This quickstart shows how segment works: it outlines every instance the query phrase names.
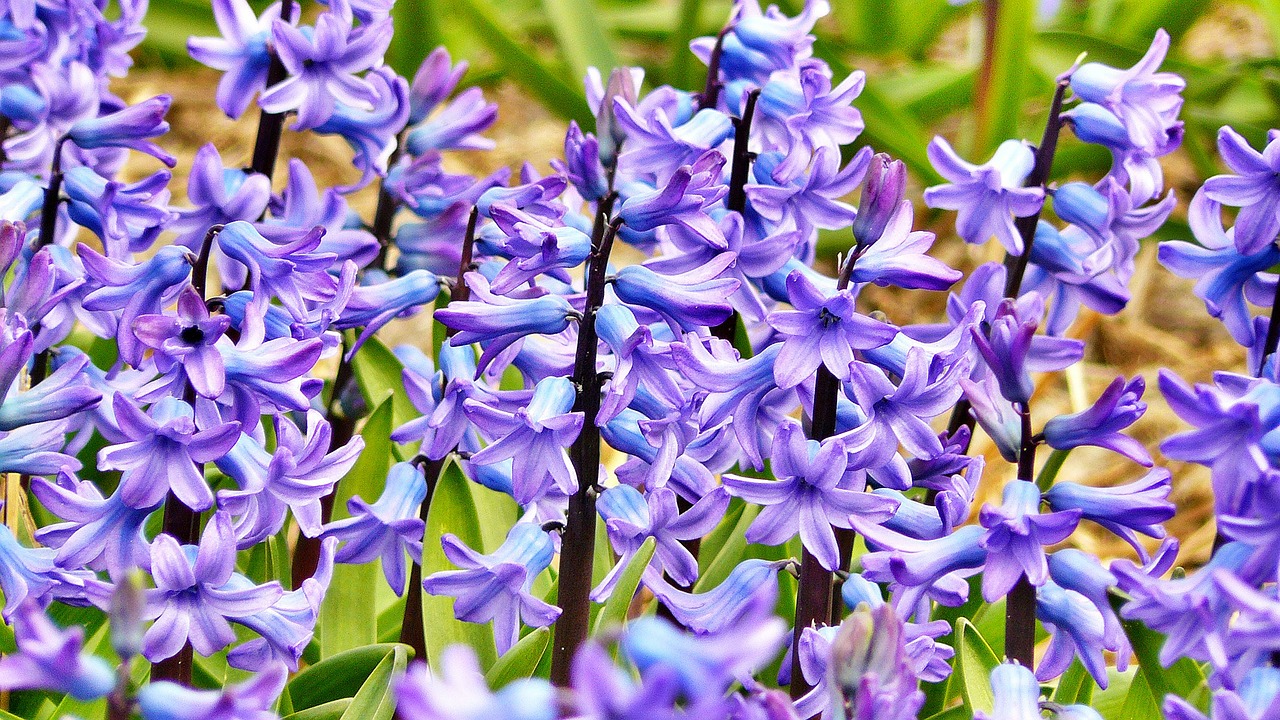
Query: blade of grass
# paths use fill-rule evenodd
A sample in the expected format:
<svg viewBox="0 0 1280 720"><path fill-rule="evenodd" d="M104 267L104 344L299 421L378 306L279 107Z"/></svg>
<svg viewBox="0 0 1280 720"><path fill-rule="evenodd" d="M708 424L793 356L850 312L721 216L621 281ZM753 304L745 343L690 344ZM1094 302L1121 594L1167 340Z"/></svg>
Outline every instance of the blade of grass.
<svg viewBox="0 0 1280 720"><path fill-rule="evenodd" d="M599 69L602 75L607 77L609 70L617 65L617 59L612 47L609 35L600 21L599 9L595 0L542 0L542 6L551 23L552 30L558 42L558 50L568 63L572 78L583 79L587 68L593 66Z"/></svg>

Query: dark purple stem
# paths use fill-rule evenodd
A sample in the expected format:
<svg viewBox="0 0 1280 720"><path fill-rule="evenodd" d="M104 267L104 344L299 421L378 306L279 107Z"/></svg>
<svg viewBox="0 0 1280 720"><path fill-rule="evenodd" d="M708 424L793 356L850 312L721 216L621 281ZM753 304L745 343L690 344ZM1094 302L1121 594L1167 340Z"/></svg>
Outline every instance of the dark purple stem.
<svg viewBox="0 0 1280 720"><path fill-rule="evenodd" d="M735 132L732 155L730 180L726 203L727 210L743 214L746 207L746 187L753 157L749 149L750 133L756 106L761 90L757 88L748 93L741 118L735 120ZM738 314L735 310L726 320L712 329L712 334L716 337L731 342L735 339L738 322Z"/></svg>
<svg viewBox="0 0 1280 720"><path fill-rule="evenodd" d="M705 109L714 108L718 105L719 95L721 88L719 77L720 60L722 55L724 39L732 29L732 25L726 25L718 34L708 61L708 68L703 91L699 97L699 109Z"/></svg>
<svg viewBox="0 0 1280 720"><path fill-rule="evenodd" d="M269 179L272 178L278 155L285 118L285 114L262 111L259 118L259 123L250 167L254 172L261 173ZM287 71L275 50L270 48L271 59L266 80L267 88L275 85L287 78ZM284 23L292 22L296 6L295 0L283 0L280 17Z"/></svg>
<svg viewBox="0 0 1280 720"><path fill-rule="evenodd" d="M581 431L570 448L569 455L578 479L579 487L569 500L565 531L563 535L557 602L563 612L556 622L550 680L559 687L569 687L571 661L588 634L595 539L596 512L595 508L600 466L600 434L595 422L600 409L601 378L597 370L598 339L595 324L596 311L604 302L607 268L613 243L621 223L621 218L609 219L616 196L612 193L600 202L594 227L593 250L588 264L584 313L580 322L573 379L578 389L573 411L583 413L585 420Z"/></svg>
<svg viewBox="0 0 1280 720"><path fill-rule="evenodd" d="M1036 590L1024 573L1006 598L1006 658L1016 661L1029 669L1033 669L1034 661L1036 610ZM1021 420L1022 438L1018 461L1018 480L1033 482L1037 442L1031 430L1031 415L1029 406L1025 404L1019 406Z"/></svg>

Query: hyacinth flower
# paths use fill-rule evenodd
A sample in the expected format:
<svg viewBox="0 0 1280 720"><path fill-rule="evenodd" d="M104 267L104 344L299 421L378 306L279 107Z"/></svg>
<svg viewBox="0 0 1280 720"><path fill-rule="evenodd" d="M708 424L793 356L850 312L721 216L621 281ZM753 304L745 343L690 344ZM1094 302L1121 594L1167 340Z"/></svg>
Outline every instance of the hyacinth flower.
<svg viewBox="0 0 1280 720"><path fill-rule="evenodd" d="M456 333L448 342L455 347L480 342L486 347L477 367L481 371L501 352L523 337L534 334L556 335L568 328L570 319L579 315L563 296L548 294L540 295L530 298L509 298L491 292L488 282L482 274L472 272L466 275L466 283L474 300L452 302L434 313L434 317Z"/></svg>
<svg viewBox="0 0 1280 720"><path fill-rule="evenodd" d="M612 594L614 587L632 558L647 538L654 537L656 542L654 554L646 570L646 579L651 582L661 577L664 572L677 584L688 588L698 579L697 561L681 541L704 537L717 525L729 503L729 495L723 488L716 488L683 512L679 512L675 491L665 487L654 488L643 494L629 485L616 485L604 491L597 500L597 510L604 521L610 541L620 559L592 592L592 601L602 602Z"/></svg>
<svg viewBox="0 0 1280 720"><path fill-rule="evenodd" d="M355 74L380 64L391 39L392 29L389 18L353 29L349 0L334 0L329 10L318 17L313 32L307 33L280 20L272 22L272 39L278 56L289 74L285 80L267 89L259 98L259 106L271 113L297 112L294 130L315 129L333 115L338 103L368 109L379 99L372 85Z"/></svg>
<svg viewBox="0 0 1280 720"><path fill-rule="evenodd" d="M169 226L181 234L174 243L198 251L209 228L217 224L225 224L240 220L256 221L266 209L271 195L270 181L266 176L238 168L226 168L215 145L211 143L203 146L196 153L188 178L187 195L194 207L188 210L179 211L177 219Z"/></svg>
<svg viewBox="0 0 1280 720"><path fill-rule="evenodd" d="M805 3L803 11L793 18L787 18L776 5L763 10L757 0L748 0L738 6L730 30L725 34L720 59L720 69L725 75L752 79L763 85L774 71L786 69L812 56L813 37L811 33L817 21L830 12L830 4L825 0L810 0ZM690 45L692 53L705 63L709 64L716 37L696 38Z"/></svg>
<svg viewBox="0 0 1280 720"><path fill-rule="evenodd" d="M67 197L68 216L76 223L88 229L100 238L109 256L122 257L128 252L144 251L150 248L163 229L175 217L168 209L169 193L167 186L172 175L167 171L160 171L131 184L106 179L90 168L81 166L65 171L63 184Z"/></svg>
<svg viewBox="0 0 1280 720"><path fill-rule="evenodd" d="M288 678L285 666L277 664L267 668L240 684L226 686L220 690L195 690L176 683L165 681L149 683L139 691L137 699L139 712L143 720L257 720L274 716L273 710Z"/></svg>
<svg viewBox="0 0 1280 720"><path fill-rule="evenodd" d="M533 627L544 627L551 624L560 614L560 608L549 605L529 592L535 578L548 567L554 555L551 538L539 525L521 522L513 526L503 544L491 555L482 555L469 548L453 534L444 534L442 541L446 557L463 570L438 572L424 579L423 588L429 594L454 597L454 613L459 620L477 623L493 621L498 654L504 653L517 642L521 623Z"/></svg>
<svg viewBox="0 0 1280 720"><path fill-rule="evenodd" d="M115 687L115 674L105 660L96 656L83 654L84 632L82 627L73 627L63 630L55 626L35 602L28 599L20 605L11 620L18 651L0 658L0 689L7 691L25 689L38 689L64 693L82 702L92 701L108 694Z"/></svg>
<svg viewBox="0 0 1280 720"><path fill-rule="evenodd" d="M695 703L703 697L721 698L729 687L740 678L748 678L775 658L787 632L785 621L771 614L771 603L760 602L718 633L693 635L682 632L667 621L657 618L640 618L628 624L627 631L620 644L620 650L636 667L643 677L660 674L673 679L681 694Z"/></svg>
<svg viewBox="0 0 1280 720"><path fill-rule="evenodd" d="M748 559L738 564L722 582L714 588L702 593L690 593L663 584L649 587L658 599L666 606L681 625L697 634L717 634L736 624L742 617L750 615L760 606L772 607L777 598L778 588L777 572L783 567L792 564L792 560L772 561Z"/></svg>
<svg viewBox="0 0 1280 720"><path fill-rule="evenodd" d="M654 339L653 328L639 324L632 310L621 304L607 304L596 312L596 331L602 343L609 348L615 363L611 376L605 384L604 393L596 423L602 426L610 421L631 404L642 385L645 392L673 410L685 402L680 386L672 376L669 346Z"/></svg>
<svg viewBox="0 0 1280 720"><path fill-rule="evenodd" d="M414 407L422 415L393 430L391 437L397 443L420 442L420 451L430 459L439 460L459 446L469 429L469 424L465 419L464 402L475 394L487 392L483 384L472 382L476 375L476 361L474 352L469 346L457 347L444 343L439 350L440 370L436 371L431 359L413 346L399 346L394 352L404 365L402 376L406 393Z"/></svg>
<svg viewBox="0 0 1280 720"><path fill-rule="evenodd" d="M889 218L863 230L867 241L855 262L850 276L853 283L873 283L880 286L893 286L907 289L946 290L962 277L962 273L927 254L936 239L934 233L912 230L913 210L910 202L902 201ZM869 208L868 215L878 208Z"/></svg>
<svg viewBox="0 0 1280 720"><path fill-rule="evenodd" d="M875 348L889 343L898 332L891 326L858 313L855 308L855 294L850 290L839 290L829 296L817 288L803 273L794 270L786 279L788 296L794 310L777 311L768 316L767 323L784 336L784 340L774 367L774 377L779 387L788 388L799 385L812 375L823 364L837 379L848 379L854 359L854 351Z"/></svg>
<svg viewBox="0 0 1280 720"><path fill-rule="evenodd" d="M56 484L40 477L32 480L32 492L46 509L65 522L49 524L36 531L35 536L43 545L57 550L56 561L60 566L70 568L89 567L95 570L106 570L114 577L129 568L149 566L150 551L144 528L147 519L160 505L135 509L124 502L119 491L106 498L92 482L78 480L68 472L58 473Z"/></svg>
<svg viewBox="0 0 1280 720"><path fill-rule="evenodd" d="M698 110L642 101L637 107L620 97L613 97L612 113L626 140L618 165L642 174L660 185L667 182L682 186L687 180L685 169L701 164L713 155L719 156L717 149L732 135L733 125L729 117L718 110L707 108ZM706 179L718 184L720 175L718 166ZM667 199L674 201L678 197L673 195ZM722 158L715 162L724 163Z"/></svg>
<svg viewBox="0 0 1280 720"><path fill-rule="evenodd" d="M434 301L440 291L440 282L436 276L425 270L415 270L399 277L378 284L357 286L352 291L333 327L338 329L363 328L360 336L347 352L351 356L380 329L397 317L406 317Z"/></svg>
<svg viewBox="0 0 1280 720"><path fill-rule="evenodd" d="M402 462L392 466L378 501L371 505L357 495L347 501L351 517L335 521L326 525L322 537L339 539L344 542L335 557L336 563L363 564L380 557L385 578L397 597L403 593L406 573L405 553L416 562L422 557L422 541L426 524L419 516L419 508L428 493L426 481L417 465Z"/></svg>
<svg viewBox="0 0 1280 720"><path fill-rule="evenodd" d="M941 682L951 675L952 669L949 661L954 655L954 651L950 646L937 642L938 638L951 633L951 627L946 621L937 620L923 623L903 622L902 637L904 658L915 675L927 682ZM848 610L858 610L861 605L873 610L889 604L885 602L881 587L858 574L850 574L840 586L841 599ZM815 633L820 640L829 641L824 635L832 632L826 628L817 630L810 628L805 633ZM896 610L899 606L896 601L890 605ZM806 673L807 678L813 676Z"/></svg>
<svg viewBox="0 0 1280 720"><path fill-rule="evenodd" d="M924 694L917 686L917 678L905 654L903 623L888 604L875 609L858 608L842 623L831 643L826 676L830 697L827 717L866 720L878 719L901 720L916 717L924 702Z"/></svg>
<svg viewBox="0 0 1280 720"><path fill-rule="evenodd" d="M316 537L322 532L321 499L331 493L339 480L352 468L364 447L363 438L355 436L343 446L330 451L333 435L332 426L315 410L307 412L306 436L286 415L275 415L274 422L276 445L271 453L249 434L241 434L234 446L215 461L221 471L237 481L239 490L224 489L218 492L219 506L234 515L239 547L244 548L262 541L282 528L286 518L286 509L290 509L303 536Z"/></svg>
<svg viewBox="0 0 1280 720"><path fill-rule="evenodd" d="M1143 553L1135 533L1140 533L1158 539L1166 537L1162 523L1175 516L1176 507L1167 499L1171 489L1170 472L1158 467L1132 483L1113 487L1092 487L1070 482L1058 482L1043 497L1054 511L1078 510L1083 519L1091 520L1107 528Z"/></svg>
<svg viewBox="0 0 1280 720"><path fill-rule="evenodd" d="M200 511L213 506L214 497L197 464L211 462L226 454L239 438L240 424L235 422L219 424L203 428L198 425L191 406L174 398L166 398L154 404L147 414L139 409L122 393L113 398L113 409L121 431L130 440L104 448L98 454L99 467L122 471L120 486L121 499L132 508L149 508L159 503L169 491L190 508Z"/></svg>
<svg viewBox="0 0 1280 720"><path fill-rule="evenodd" d="M13 385L6 386L0 385L0 431L13 431L27 425L69 418L94 407L101 400L102 394L85 382L82 373L88 362L88 358L83 356L62 365L37 386L24 391L17 391ZM14 359L26 355L31 347L29 334L13 348L19 351L10 355ZM9 368L0 371L0 384L6 380Z"/></svg>
<svg viewBox="0 0 1280 720"><path fill-rule="evenodd" d="M492 292L504 295L509 294L523 284L544 273L567 282L569 278L564 269L580 266L591 252L591 239L579 229L545 220L502 203L495 203L490 210L491 216L506 235L500 250L511 260L499 270L491 285Z"/></svg>
<svg viewBox="0 0 1280 720"><path fill-rule="evenodd" d="M475 399L467 399L463 405L469 420L495 441L471 456L472 462L484 465L508 459L513 459L513 496L519 504L527 504L544 495L553 484L566 495L572 494L578 487L577 475L565 452L583 428L584 417L581 412L572 412L576 395L572 381L563 377L548 377L538 383L527 405L510 411L496 408Z"/></svg>
<svg viewBox="0 0 1280 720"><path fill-rule="evenodd" d="M681 166L664 185L649 192L630 194L617 208L616 215L623 223L625 230L621 235L625 240L630 232L644 233L666 225L679 225L712 246L724 246L724 241L718 226L705 211L724 197L728 190L721 180L725 157L712 149L701 155L692 164Z"/></svg>
<svg viewBox="0 0 1280 720"><path fill-rule="evenodd" d="M441 655L441 666L433 672L422 662L412 662L407 672L395 681L396 713L405 720L486 720L499 717L511 720L553 720L557 717L553 686L539 678L517 679L495 692L490 689L473 650L467 645L453 645L444 649Z"/></svg>
<svg viewBox="0 0 1280 720"><path fill-rule="evenodd" d="M148 386L148 390L159 390L173 396L180 395L187 382L200 395L207 398L215 398L222 394L226 385L225 368L222 356L214 346L230 326L231 318L221 314L211 317L204 300L194 288L188 286L179 295L176 315L142 315L134 322L133 332L140 342L151 350L156 369L165 374Z"/></svg>
<svg viewBox="0 0 1280 720"><path fill-rule="evenodd" d="M601 162L599 142L594 134L583 132L576 121L570 120L564 143L564 160L551 160L553 169L566 176L577 191L586 200L592 202L598 201L607 195L609 188L607 174Z"/></svg>
<svg viewBox="0 0 1280 720"><path fill-rule="evenodd" d="M944 138L937 137L928 146L930 163L948 183L928 188L923 196L928 207L958 211L956 225L957 233L967 242L980 245L994 235L1011 255L1021 255L1024 251L1022 239L1014 224L1014 218L1030 216L1039 210L1043 202L1043 188L1022 186L1034 166L1034 154L1030 146L1022 141L1008 140L1001 144L991 159L985 165L973 165L959 158Z"/></svg>
<svg viewBox="0 0 1280 720"><path fill-rule="evenodd" d="M221 414L239 421L243 427L253 427L259 420L264 411L279 410L306 412L311 406L311 399L319 393L324 384L322 380L307 375L321 355L325 343L319 338L296 340L287 336L259 343L243 335L234 346L227 339L217 345L225 367L228 391L218 398Z"/></svg>
<svg viewBox="0 0 1280 720"><path fill-rule="evenodd" d="M53 475L64 469L75 471L81 468L81 462L73 456L63 452L66 441L66 420L60 420L26 425L7 432L0 431L0 472L30 475Z"/></svg>
<svg viewBox="0 0 1280 720"><path fill-rule="evenodd" d="M169 95L161 95L97 118L80 120L71 126L66 133L66 138L82 149L92 149L116 147L133 149L151 155L170 167L175 167L177 159L148 139L166 134L169 130L169 125L164 119L172 99Z"/></svg>
<svg viewBox="0 0 1280 720"><path fill-rule="evenodd" d="M351 209L342 194L333 188L319 188L308 165L296 158L291 158L288 164L288 181L278 201L272 203L270 216L255 224L255 228L265 237L280 245L302 237L314 227L323 227L325 231L316 252L335 254L335 265L351 260L363 268L377 256L379 250L378 239L365 229L348 227Z"/></svg>
<svg viewBox="0 0 1280 720"><path fill-rule="evenodd" d="M1097 63L1085 63L1070 74L1070 87L1075 95L1085 101L1099 104L1114 114L1126 129L1133 144L1153 154L1165 141L1182 105L1181 92L1185 86L1185 81L1174 73L1156 72L1169 50L1170 36L1162 29L1158 29L1146 55L1130 69L1122 70Z"/></svg>
<svg viewBox="0 0 1280 720"><path fill-rule="evenodd" d="M1048 568L1043 546L1061 542L1074 531L1083 513L1078 508L1040 514L1041 492L1034 483L1018 480L1006 484L1000 508L985 504L980 513L981 525L987 529L980 542L988 553L983 580L983 596L989 603L1005 596L1024 574L1032 585L1041 586L1048 580Z"/></svg>
<svg viewBox="0 0 1280 720"><path fill-rule="evenodd" d="M1159 247L1159 259L1162 265L1179 276L1197 280L1194 293L1204 301L1208 313L1221 321L1236 341L1249 348L1256 340L1253 318L1247 302L1263 305L1270 304L1274 297L1275 278L1268 270L1280 261L1280 248L1273 242L1263 243L1257 252L1246 254L1239 251L1234 241L1235 229L1224 230L1221 214L1221 206L1202 190L1193 197L1188 210L1188 221L1198 244L1178 241L1162 242Z"/></svg>
<svg viewBox="0 0 1280 720"><path fill-rule="evenodd" d="M140 316L146 314L162 314L164 309L188 284L193 262L187 249L179 246L163 246L151 259L143 263L134 264L100 255L87 246L79 246L78 254L87 275L97 286L83 298L83 309L91 311L121 311L118 320L119 331L116 335L121 357L136 367L141 361L144 347L132 332L133 323Z"/></svg>
<svg viewBox="0 0 1280 720"><path fill-rule="evenodd" d="M1123 377L1116 377L1091 408L1074 414L1058 416L1046 422L1043 432L1045 443L1061 451L1087 445L1103 447L1149 467L1152 463L1149 452L1140 442L1120 432L1134 423L1144 414L1147 406L1141 399L1145 388L1145 379L1136 375L1131 381L1125 381Z"/></svg>
<svg viewBox="0 0 1280 720"><path fill-rule="evenodd" d="M439 46L429 53L417 70L410 84L410 92L409 96L411 109L407 124L415 125L421 122L452 94L470 66L466 60L460 60L455 66L447 48Z"/></svg>
<svg viewBox="0 0 1280 720"><path fill-rule="evenodd" d="M725 487L734 495L765 507L747 531L748 541L774 545L783 544L798 532L803 545L826 570L838 570L839 556L833 527L851 528L850 518L856 514L874 522L888 519L899 504L893 499L863 492L861 487L851 486L846 478L849 450L839 438L825 441L806 440L803 430L797 422L788 418L776 432L772 449L772 469L778 480L763 480L732 475L724 475Z"/></svg>
<svg viewBox="0 0 1280 720"><path fill-rule="evenodd" d="M473 87L463 91L424 121L410 123L415 126L406 135L405 148L410 155L418 156L431 151L464 150L489 150L495 148L497 143L479 134L492 126L497 116L497 105L486 101L480 88Z"/></svg>
<svg viewBox="0 0 1280 720"><path fill-rule="evenodd" d="M264 237L248 222L238 221L227 225L216 235L217 246L230 258L248 267L249 287L254 292L248 317L259 323L270 298L276 297L295 320L302 321L307 319L306 299L329 299L337 286L337 281L328 274L329 268L337 257L317 250L324 232L323 228L315 228L296 240L282 244L273 243ZM244 332L249 333L253 325L246 321Z"/></svg>
<svg viewBox="0 0 1280 720"><path fill-rule="evenodd" d="M662 317L677 336L701 327L713 327L723 322L733 314L733 307L726 301L741 285L737 279L722 276L737 261L734 253L726 252L718 255L705 265L673 274L665 274L661 261L649 265L639 264L623 267L612 279L612 287L618 298L628 304L650 309Z"/></svg>
<svg viewBox="0 0 1280 720"><path fill-rule="evenodd" d="M759 156L751 169L757 182L744 188L752 211L772 223L790 222L802 228L844 229L859 213L841 200L857 187L873 164L869 147L860 151L842 169L840 153L831 147L819 147L814 151L809 173L797 175L787 162L789 157L778 151Z"/></svg>
<svg viewBox="0 0 1280 720"><path fill-rule="evenodd" d="M387 164L397 145L397 133L404 128L409 111L407 82L384 65L373 69L364 80L374 88L375 99L372 110L338 103L328 119L312 129L319 134L334 134L342 137L354 151L353 165L362 172L356 183L335 188L342 193L353 192L365 186L376 176L386 176L388 169Z"/></svg>
<svg viewBox="0 0 1280 720"><path fill-rule="evenodd" d="M227 661L232 667L258 672L283 664L292 672L297 670L302 654L313 638L315 626L319 618L320 608L332 580L335 554L338 540L326 539L321 544L315 575L302 581L299 588L285 593L268 608L254 614L236 618L234 622L255 632L260 636L237 645L228 652ZM247 590L252 588L252 581L242 575L233 574L227 586L228 590Z"/></svg>
<svg viewBox="0 0 1280 720"><path fill-rule="evenodd" d="M640 720L644 719L671 720L681 716L675 710L679 689L677 679L660 672L637 679L632 671L617 667L607 651L595 642L588 641L579 648L573 659L571 670L571 681L581 718L614 718L618 720ZM690 705L686 711L713 716L724 713L723 702L716 698L703 697L700 702Z"/></svg>
<svg viewBox="0 0 1280 720"><path fill-rule="evenodd" d="M215 97L218 107L232 119L241 117L256 94L265 88L271 57L267 45L273 22L280 17L281 4L271 4L256 18L247 0L212 0L211 9L222 37L190 37L187 42L188 53L198 62L224 73L219 82Z"/></svg>
<svg viewBox="0 0 1280 720"><path fill-rule="evenodd" d="M151 549L151 572L157 587L147 591L147 615L156 621L145 633L143 654L153 662L174 656L188 640L197 653L208 656L234 642L236 637L227 621L263 612L283 595L279 583L273 581L260 586L230 587L235 567L235 540L229 515L219 511L208 524L197 546L181 546L171 535L161 534L153 541Z"/></svg>

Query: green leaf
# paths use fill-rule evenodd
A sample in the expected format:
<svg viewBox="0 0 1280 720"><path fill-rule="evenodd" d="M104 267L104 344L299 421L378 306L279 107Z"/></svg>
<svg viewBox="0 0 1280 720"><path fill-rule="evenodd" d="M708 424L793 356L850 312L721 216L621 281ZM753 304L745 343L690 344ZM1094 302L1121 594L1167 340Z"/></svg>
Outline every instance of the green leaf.
<svg viewBox="0 0 1280 720"><path fill-rule="evenodd" d="M656 548L656 539L649 536L628 563L621 575L612 593L597 616L592 634L597 635L608 628L621 626L626 623L627 612L643 575L649 564Z"/></svg>
<svg viewBox="0 0 1280 720"><path fill-rule="evenodd" d="M304 669L288 683L287 690L296 712L340 700L353 698L379 664L387 657L392 655L396 644L377 644L357 648L333 656Z"/></svg>
<svg viewBox="0 0 1280 720"><path fill-rule="evenodd" d="M399 427L418 415L404 389L402 376L403 364L378 338L369 338L352 359L352 370L368 407L379 407L389 396L393 401L391 415L392 428Z"/></svg>
<svg viewBox="0 0 1280 720"><path fill-rule="evenodd" d="M333 578L320 611L320 650L323 659L347 650L377 643L377 607L371 600L371 588L383 582L377 561L358 565L339 564L335 567ZM386 397L369 418L360 434L366 446L356 463L336 486L333 520L349 517L346 505L347 500L357 495L372 504L380 495L391 465L392 398Z"/></svg>
<svg viewBox="0 0 1280 720"><path fill-rule="evenodd" d="M1169 694L1174 694L1207 710L1208 693L1204 691L1207 686L1205 675L1199 664L1188 658L1181 658L1167 668L1162 668L1159 657L1160 651L1166 639L1164 635L1150 628L1140 620L1124 619L1122 615L1121 624L1138 660L1138 674L1145 682L1152 697L1162 699ZM1118 591L1111 590L1110 597L1112 606L1119 615L1128 598Z"/></svg>
<svg viewBox="0 0 1280 720"><path fill-rule="evenodd" d="M675 22L670 34L669 45L672 58L670 63L671 73L670 82L677 87L692 87L696 81L695 59L689 48L690 41L696 36L703 4L702 0L680 0Z"/></svg>
<svg viewBox="0 0 1280 720"><path fill-rule="evenodd" d="M477 38L497 56L509 77L538 99L550 110L564 118L576 120L585 127L593 127L593 118L583 93L574 85L568 84L528 49L532 44L526 39L513 36L507 29L507 24L495 16L488 3L481 0L461 0L454 5L470 23Z"/></svg>
<svg viewBox="0 0 1280 720"><path fill-rule="evenodd" d="M486 679L490 687L496 690L505 686L514 680L531 677L536 670L550 642L551 632L549 628L543 627L535 629L516 643L511 649L495 662L486 675Z"/></svg>
<svg viewBox="0 0 1280 720"><path fill-rule="evenodd" d="M339 720L352 703L351 698L342 698L284 716L282 720Z"/></svg>
<svg viewBox="0 0 1280 720"><path fill-rule="evenodd" d="M1175 38L1180 36L1214 4L1210 0L1127 0L1125 9L1116 17L1120 20L1116 25L1108 28L1108 34L1123 38L1129 38L1144 43L1149 43L1157 29L1163 27Z"/></svg>
<svg viewBox="0 0 1280 720"><path fill-rule="evenodd" d="M973 711L980 711L990 714L994 707L994 697L990 684L990 674L999 664L999 660L991 648L967 619L962 618L957 621L956 632L956 659L952 682L957 684L965 707Z"/></svg>
<svg viewBox="0 0 1280 720"><path fill-rule="evenodd" d="M1140 670L1135 677L1131 685L1122 710L1121 716L1127 720L1162 720L1163 716L1160 709L1160 704L1154 696L1149 682L1150 674L1144 673Z"/></svg>
<svg viewBox="0 0 1280 720"><path fill-rule="evenodd" d="M972 720L972 711L962 705L959 705L932 715L927 718L927 720Z"/></svg>
<svg viewBox="0 0 1280 720"><path fill-rule="evenodd" d="M1059 680L1057 687L1053 694L1053 700L1062 705L1081 704L1089 704L1096 684L1081 662L1077 659L1073 660L1068 669Z"/></svg>
<svg viewBox="0 0 1280 720"><path fill-rule="evenodd" d="M439 538L450 532L471 548L482 548L483 538L475 501L469 483L456 463L450 461L442 473L435 488L429 508L422 564L422 574L424 578L436 572L456 569L445 556ZM456 619L453 610L453 598L423 593L423 617L432 620L424 627L429 665L439 668L441 654L446 646L457 643L465 643L475 649L482 668L489 668L496 661L496 651L492 632L488 624L467 623Z"/></svg>
<svg viewBox="0 0 1280 720"><path fill-rule="evenodd" d="M375 668L341 716L342 720L390 720L394 714L396 702L392 687L393 681L404 671L408 661L409 653L408 646L396 644Z"/></svg>
<svg viewBox="0 0 1280 720"><path fill-rule="evenodd" d="M559 43L559 50L568 63L571 73L570 77L581 81L588 67L595 66L606 79L611 69L619 64L611 46L608 34L600 22L599 4L591 0L542 0L542 5L552 25L552 29Z"/></svg>
<svg viewBox="0 0 1280 720"><path fill-rule="evenodd" d="M439 0L397 0L392 11L393 21L396 29L387 52L387 64L400 75L412 80L424 59L433 48L442 43L440 21L444 16Z"/></svg>

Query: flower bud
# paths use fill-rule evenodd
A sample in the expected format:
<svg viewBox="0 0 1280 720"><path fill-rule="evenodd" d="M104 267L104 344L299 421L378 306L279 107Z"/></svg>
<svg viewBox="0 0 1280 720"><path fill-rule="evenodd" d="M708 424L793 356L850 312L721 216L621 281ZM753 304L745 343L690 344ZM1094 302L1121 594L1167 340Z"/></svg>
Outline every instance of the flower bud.
<svg viewBox="0 0 1280 720"><path fill-rule="evenodd" d="M869 246L880 239L890 221L904 201L906 177L905 165L899 160L894 160L887 154L879 153L872 158L858 214L853 225L853 233L859 247Z"/></svg>
<svg viewBox="0 0 1280 720"><path fill-rule="evenodd" d="M598 140L600 161L606 167L612 167L616 162L618 150L625 139L625 132L618 124L614 114L613 103L616 97L634 106L638 97L638 86L633 68L617 67L611 71L604 95L596 116L596 133Z"/></svg>
<svg viewBox="0 0 1280 720"><path fill-rule="evenodd" d="M145 627L144 618L146 604L141 571L136 568L119 580L111 597L109 617L112 647L123 662L127 662L141 652Z"/></svg>

